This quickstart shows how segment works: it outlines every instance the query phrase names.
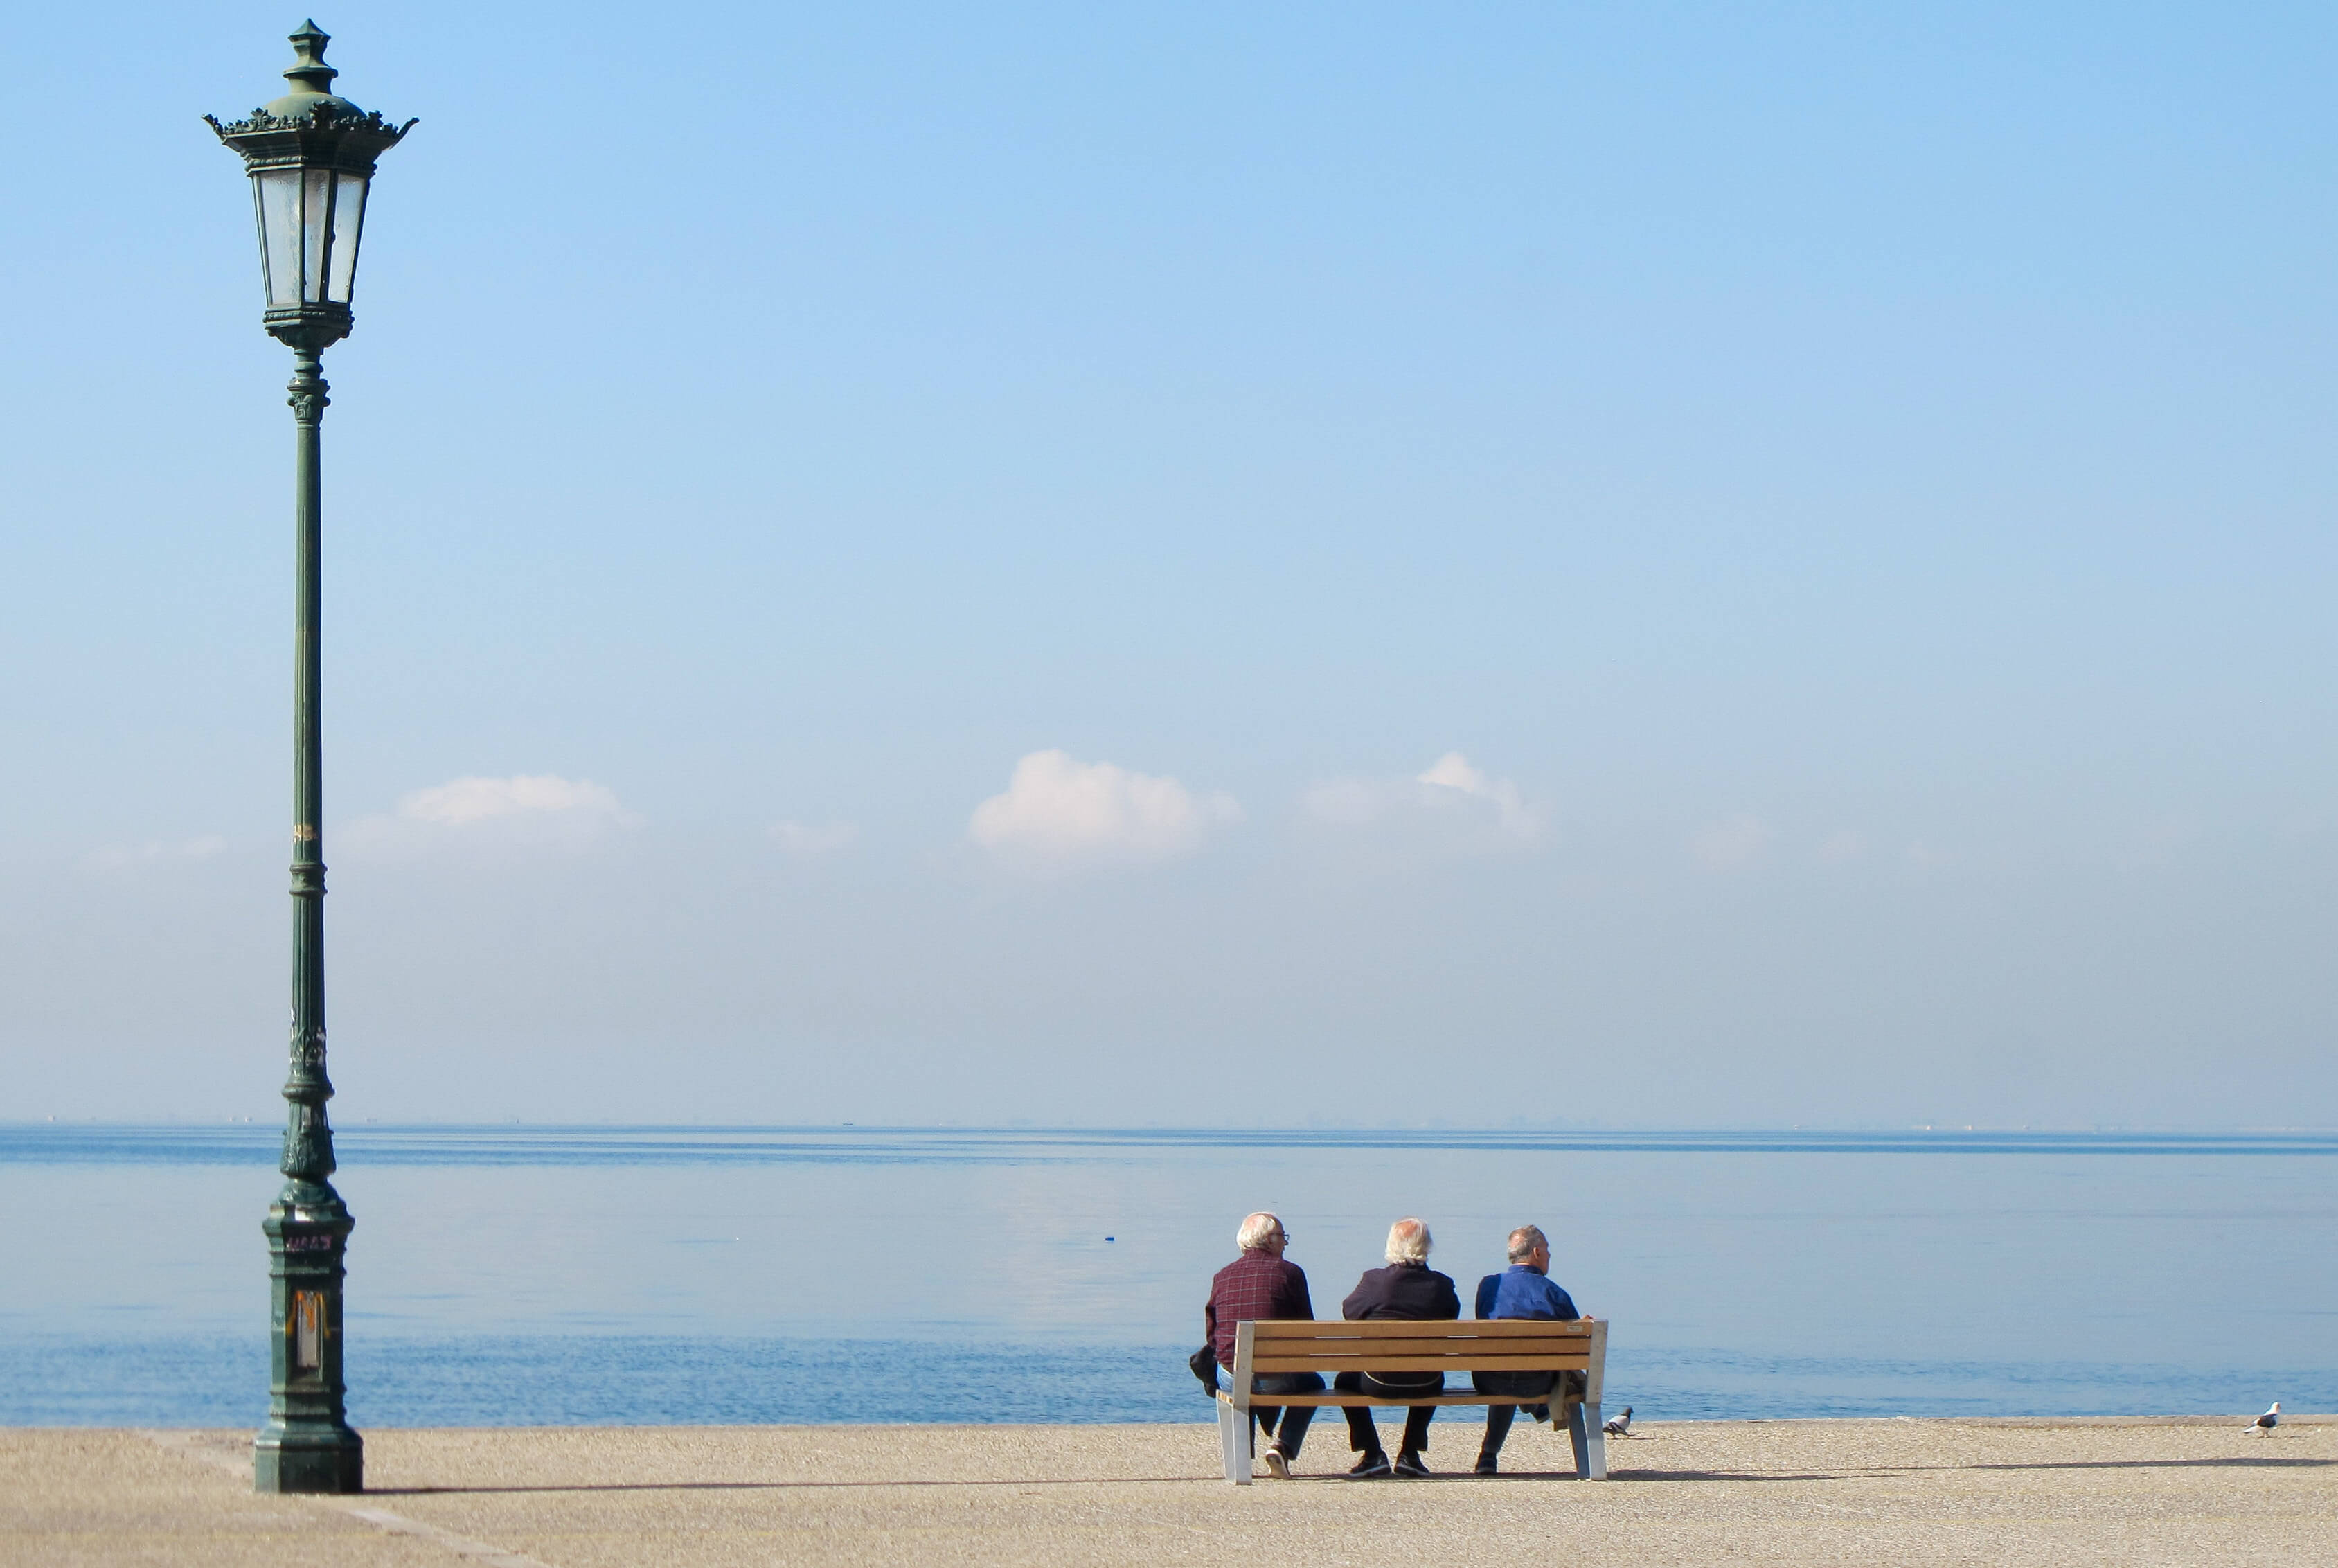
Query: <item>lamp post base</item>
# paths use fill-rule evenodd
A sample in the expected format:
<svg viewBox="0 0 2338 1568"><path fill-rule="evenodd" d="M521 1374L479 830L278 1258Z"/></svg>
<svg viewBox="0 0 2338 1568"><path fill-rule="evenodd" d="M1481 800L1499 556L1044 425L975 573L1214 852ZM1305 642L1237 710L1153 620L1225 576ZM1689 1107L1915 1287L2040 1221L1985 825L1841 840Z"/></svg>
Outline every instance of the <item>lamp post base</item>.
<svg viewBox="0 0 2338 1568"><path fill-rule="evenodd" d="M363 1448L361 1436L348 1427L313 1431L265 1428L254 1439L255 1492L265 1494L356 1494L363 1492Z"/></svg>

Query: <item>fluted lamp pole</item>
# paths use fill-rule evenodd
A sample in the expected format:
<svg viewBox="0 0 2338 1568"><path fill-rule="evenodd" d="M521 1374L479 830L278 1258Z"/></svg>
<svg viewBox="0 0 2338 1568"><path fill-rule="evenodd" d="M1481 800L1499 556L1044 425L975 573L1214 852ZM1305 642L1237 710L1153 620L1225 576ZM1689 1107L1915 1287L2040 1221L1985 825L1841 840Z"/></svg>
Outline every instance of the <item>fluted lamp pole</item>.
<svg viewBox="0 0 2338 1568"><path fill-rule="evenodd" d="M262 1224L270 1253L272 1338L270 1417L255 1438L255 1489L264 1493L352 1493L363 1490L363 1440L347 1423L342 1330L345 1249L352 1218L329 1180L337 1166L325 1104L333 1093L326 1062L319 706L320 418L329 401L319 355L351 330L350 299L367 198L377 159L413 125L393 126L330 92L337 72L321 59L329 38L310 20L290 36L297 62L283 74L293 90L231 124L205 117L221 140L244 158L256 200L265 293L264 329L292 349L296 365L290 388L295 427L296 599L291 894L293 905L290 1068L281 1093L290 1105L280 1168L287 1180Z"/></svg>

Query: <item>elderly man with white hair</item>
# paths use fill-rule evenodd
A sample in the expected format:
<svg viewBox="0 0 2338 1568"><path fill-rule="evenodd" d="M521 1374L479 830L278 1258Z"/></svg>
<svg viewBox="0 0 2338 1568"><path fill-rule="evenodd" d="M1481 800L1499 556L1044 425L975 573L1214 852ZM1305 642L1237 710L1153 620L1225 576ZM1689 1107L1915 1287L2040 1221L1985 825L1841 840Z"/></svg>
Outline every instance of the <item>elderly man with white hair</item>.
<svg viewBox="0 0 2338 1568"><path fill-rule="evenodd" d="M1221 1367L1230 1374L1235 1357L1236 1327L1243 1321L1314 1318L1304 1270L1282 1259L1290 1235L1276 1214L1262 1210L1247 1216L1237 1231L1238 1259L1215 1273L1204 1310L1206 1338ZM1287 1478L1314 1415L1314 1406L1265 1406L1251 1405L1251 1419L1273 1440L1259 1455L1256 1468L1275 1478ZM1252 1395L1318 1392L1325 1387L1319 1373L1254 1374Z"/></svg>
<svg viewBox="0 0 2338 1568"><path fill-rule="evenodd" d="M1387 1267L1365 1271L1342 1307L1347 1320L1457 1320L1460 1305L1452 1279L1426 1267L1433 1241L1429 1229L1421 1220L1407 1217L1391 1225L1385 1250ZM1344 1406L1352 1447L1361 1456L1348 1475L1363 1480L1396 1475L1422 1478L1430 1474L1422 1459L1436 1406L1424 1405L1409 1406L1399 1456L1391 1468L1367 1406ZM1336 1390L1403 1398L1439 1393L1443 1386L1442 1373L1371 1374L1343 1372L1333 1378Z"/></svg>

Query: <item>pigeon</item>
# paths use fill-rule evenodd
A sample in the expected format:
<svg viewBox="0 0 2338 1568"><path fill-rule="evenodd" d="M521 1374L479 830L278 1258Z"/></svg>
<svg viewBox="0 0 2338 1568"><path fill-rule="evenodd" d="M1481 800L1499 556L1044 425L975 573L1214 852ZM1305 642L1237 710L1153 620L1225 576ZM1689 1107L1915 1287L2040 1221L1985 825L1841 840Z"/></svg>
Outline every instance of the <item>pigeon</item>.
<svg viewBox="0 0 2338 1568"><path fill-rule="evenodd" d="M2254 1436L2264 1436L2270 1434L2278 1424L2280 1403L2277 1399L2271 1406L2268 1410L2249 1424L2249 1429Z"/></svg>
<svg viewBox="0 0 2338 1568"><path fill-rule="evenodd" d="M1606 1421L1603 1426L1603 1433L1609 1436L1628 1436L1634 1409L1627 1405L1619 1416Z"/></svg>

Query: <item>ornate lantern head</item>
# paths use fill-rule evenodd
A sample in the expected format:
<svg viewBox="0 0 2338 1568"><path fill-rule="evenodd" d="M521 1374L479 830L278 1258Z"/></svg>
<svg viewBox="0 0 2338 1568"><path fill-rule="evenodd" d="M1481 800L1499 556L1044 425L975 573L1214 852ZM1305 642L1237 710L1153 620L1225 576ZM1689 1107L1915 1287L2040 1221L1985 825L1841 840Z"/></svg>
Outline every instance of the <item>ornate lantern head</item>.
<svg viewBox="0 0 2338 1568"><path fill-rule="evenodd" d="M309 21L290 36L297 63L283 73L294 90L231 124L204 116L222 142L244 158L255 196L267 306L263 320L268 332L299 351L313 354L347 335L352 325L350 301L368 186L378 154L399 141L415 122L392 127L378 112L368 113L329 90L338 70L322 63L329 36Z"/></svg>

